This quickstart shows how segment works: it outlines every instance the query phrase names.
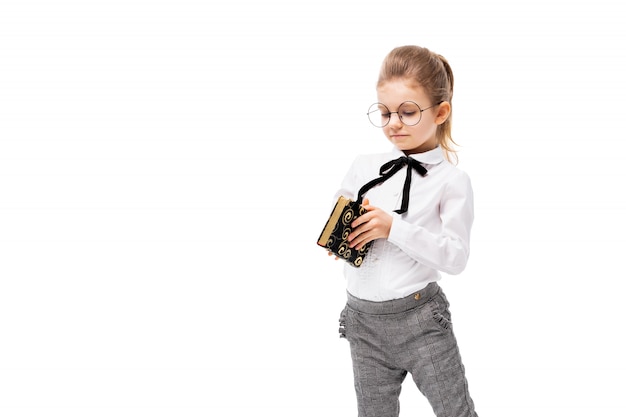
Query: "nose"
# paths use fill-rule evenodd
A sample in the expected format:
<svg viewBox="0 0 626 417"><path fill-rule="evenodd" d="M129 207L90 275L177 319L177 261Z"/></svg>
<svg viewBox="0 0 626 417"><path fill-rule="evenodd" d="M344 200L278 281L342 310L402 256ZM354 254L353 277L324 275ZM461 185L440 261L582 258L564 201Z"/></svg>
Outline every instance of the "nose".
<svg viewBox="0 0 626 417"><path fill-rule="evenodd" d="M403 124L401 120L398 112L390 112L390 119L388 124L391 126L400 126ZM396 116L394 120L394 115Z"/></svg>

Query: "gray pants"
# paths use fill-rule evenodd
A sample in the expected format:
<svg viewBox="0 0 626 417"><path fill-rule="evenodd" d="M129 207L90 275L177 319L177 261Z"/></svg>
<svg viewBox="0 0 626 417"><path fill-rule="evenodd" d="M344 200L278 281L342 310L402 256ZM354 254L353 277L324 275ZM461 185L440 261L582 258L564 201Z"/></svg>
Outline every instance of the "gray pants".
<svg viewBox="0 0 626 417"><path fill-rule="evenodd" d="M361 300L348 293L347 305L340 315L340 334L350 342L359 417L397 417L399 413L399 397L403 380L410 373L419 390L427 397L437 417L476 417L473 402L469 394L465 373L451 322L448 302L438 283L431 283L424 289L403 299L380 302Z"/></svg>

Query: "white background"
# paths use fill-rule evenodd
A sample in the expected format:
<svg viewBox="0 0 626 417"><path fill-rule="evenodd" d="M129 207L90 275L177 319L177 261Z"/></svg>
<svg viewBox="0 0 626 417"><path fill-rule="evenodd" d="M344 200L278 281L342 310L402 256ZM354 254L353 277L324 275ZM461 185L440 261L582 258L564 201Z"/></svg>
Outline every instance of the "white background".
<svg viewBox="0 0 626 417"><path fill-rule="evenodd" d="M463 275L443 277L472 394L480 416L624 416L624 254L625 244L624 103L626 71L622 6L610 1L358 2L349 0L254 2L103 0L32 1L3 0L0 6L0 416L356 416L348 343L337 338L338 316L346 297L341 267L314 244L331 208L333 195L356 152L388 151L386 139L366 121L365 110L375 99L375 83L382 57L394 46L418 43L446 56L455 71L454 136L461 146L460 165L473 179L476 213L470 262ZM428 405L408 379L402 397L403 415L432 415Z"/></svg>

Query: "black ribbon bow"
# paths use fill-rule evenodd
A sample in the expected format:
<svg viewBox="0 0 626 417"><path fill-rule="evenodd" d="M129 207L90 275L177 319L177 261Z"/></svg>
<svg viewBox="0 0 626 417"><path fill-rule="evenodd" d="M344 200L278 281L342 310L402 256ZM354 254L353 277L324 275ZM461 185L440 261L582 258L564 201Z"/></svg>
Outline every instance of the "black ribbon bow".
<svg viewBox="0 0 626 417"><path fill-rule="evenodd" d="M363 185L359 191L358 196L357 203L361 204L363 199L363 195L373 187L382 183L391 177L406 165L408 165L404 184L402 201L400 209L393 211L399 214L405 213L408 209L410 188L412 175L412 170L414 169L423 177L427 175L427 169L418 161L405 155L382 165L379 172L381 176Z"/></svg>

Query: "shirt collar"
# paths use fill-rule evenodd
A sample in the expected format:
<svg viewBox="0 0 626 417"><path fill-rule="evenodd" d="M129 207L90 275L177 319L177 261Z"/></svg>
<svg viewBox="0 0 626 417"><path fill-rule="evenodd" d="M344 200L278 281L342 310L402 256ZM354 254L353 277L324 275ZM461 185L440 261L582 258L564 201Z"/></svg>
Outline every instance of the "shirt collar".
<svg viewBox="0 0 626 417"><path fill-rule="evenodd" d="M421 153L411 154L409 156L418 161L424 164L435 165L441 163L444 159L442 148L438 146L432 150ZM400 156L405 154L402 151L394 147L393 150L393 154Z"/></svg>

